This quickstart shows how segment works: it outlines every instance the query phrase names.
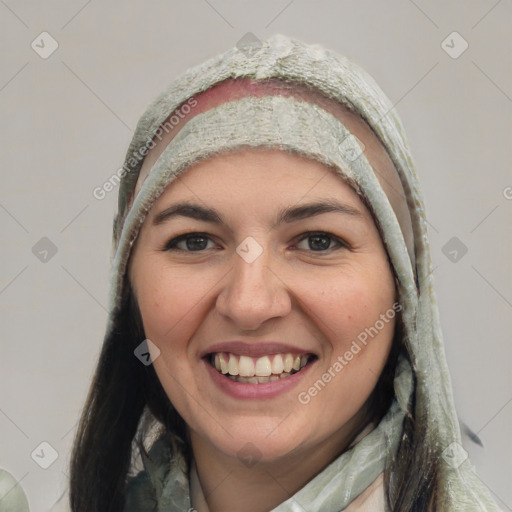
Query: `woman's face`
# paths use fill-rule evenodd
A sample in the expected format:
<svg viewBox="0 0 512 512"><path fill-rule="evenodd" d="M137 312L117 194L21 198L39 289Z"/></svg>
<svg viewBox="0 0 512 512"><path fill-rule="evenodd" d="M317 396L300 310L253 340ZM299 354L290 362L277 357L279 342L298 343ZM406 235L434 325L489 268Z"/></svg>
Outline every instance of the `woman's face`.
<svg viewBox="0 0 512 512"><path fill-rule="evenodd" d="M252 150L213 157L188 169L181 177L173 181L153 206L141 229L130 264L130 279L138 301L147 338L161 351L152 364L169 398L189 426L194 450L205 450L227 457L251 457L270 461L294 453L331 451L349 441L360 425L365 403L375 386L389 354L393 338L396 309L394 280L381 238L370 213L353 189L330 169L317 162L276 150Z"/></svg>

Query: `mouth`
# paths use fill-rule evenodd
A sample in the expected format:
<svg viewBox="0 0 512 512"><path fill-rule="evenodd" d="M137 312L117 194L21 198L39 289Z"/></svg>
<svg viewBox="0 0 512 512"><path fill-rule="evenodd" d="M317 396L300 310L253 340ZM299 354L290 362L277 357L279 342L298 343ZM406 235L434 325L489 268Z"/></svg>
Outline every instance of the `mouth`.
<svg viewBox="0 0 512 512"><path fill-rule="evenodd" d="M295 374L300 372L307 366L313 363L317 358L315 354L294 353L290 352L265 355L258 357L253 357L245 355L240 355L228 352L216 352L205 355L205 359L218 373L223 375L233 381L248 384L264 384L285 379Z"/></svg>

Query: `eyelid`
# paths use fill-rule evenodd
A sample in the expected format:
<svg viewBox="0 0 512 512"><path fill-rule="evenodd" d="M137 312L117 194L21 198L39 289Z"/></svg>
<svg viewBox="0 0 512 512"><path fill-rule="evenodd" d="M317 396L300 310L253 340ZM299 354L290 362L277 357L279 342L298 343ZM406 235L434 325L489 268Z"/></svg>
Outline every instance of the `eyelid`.
<svg viewBox="0 0 512 512"><path fill-rule="evenodd" d="M194 252L205 252L203 251L187 251L179 249L174 248L170 248L170 244L172 243L175 245L183 241L187 241L187 237L193 238L194 237L203 237L213 242L215 242L211 235L203 232L194 231L190 231L180 235L174 236L167 240L164 244L162 251L178 250L177 251L193 253Z"/></svg>
<svg viewBox="0 0 512 512"><path fill-rule="evenodd" d="M296 238L297 243L303 241L303 240L313 236L325 236L338 244L338 248L342 247L345 248L349 248L349 244L343 239L327 231L321 231L317 230L315 231L309 231L304 233L300 235ZM310 250L306 252L311 252L315 253L316 252L320 253L324 252L325 253L330 251L335 248L331 248L324 251L314 251Z"/></svg>
<svg viewBox="0 0 512 512"><path fill-rule="evenodd" d="M306 250L306 252L318 253L319 254L331 252L334 249L346 248L347 250L351 246L343 239L327 231L313 230L315 231L306 231L294 237L293 242L297 244L310 237L317 236L325 236L338 244L337 247L333 247L322 251ZM176 245L181 242L187 240L187 238L202 237L207 239L215 243L214 237L207 233L194 231L190 231L174 237L166 241L162 249L163 252L173 250L188 253L203 253L207 249L196 251L192 251L176 248ZM175 246L170 248L171 243ZM304 249L296 249L300 251Z"/></svg>

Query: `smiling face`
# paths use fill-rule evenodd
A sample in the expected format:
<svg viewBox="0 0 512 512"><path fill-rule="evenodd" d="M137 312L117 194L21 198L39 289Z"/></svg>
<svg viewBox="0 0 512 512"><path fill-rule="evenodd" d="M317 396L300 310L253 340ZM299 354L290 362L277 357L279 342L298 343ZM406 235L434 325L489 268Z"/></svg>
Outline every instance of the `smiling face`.
<svg viewBox="0 0 512 512"><path fill-rule="evenodd" d="M394 331L395 284L385 250L372 216L353 189L330 169L317 162L276 150L250 150L215 156L192 167L167 187L150 211L139 234L129 265L130 280L139 304L146 336L162 351L153 364L164 391L189 426L195 457L202 451L233 459L251 443L261 460L277 460L293 453L327 453L331 458L360 430L366 402L377 382L390 352Z"/></svg>

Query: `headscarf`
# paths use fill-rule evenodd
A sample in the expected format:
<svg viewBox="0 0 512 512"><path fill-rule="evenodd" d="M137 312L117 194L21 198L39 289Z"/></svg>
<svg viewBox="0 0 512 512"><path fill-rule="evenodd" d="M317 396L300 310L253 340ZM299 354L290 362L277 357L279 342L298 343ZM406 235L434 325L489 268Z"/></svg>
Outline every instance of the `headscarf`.
<svg viewBox="0 0 512 512"><path fill-rule="evenodd" d="M175 80L149 107L139 121L125 160L113 237L114 253L110 287L107 335L115 328L115 321L127 290L127 266L133 244L151 207L166 187L191 165L216 154L252 147L278 148L314 159L333 168L368 204L379 229L397 280L398 301L402 306L403 339L409 358L399 357L394 380L395 397L390 408L375 429L339 457L294 496L273 510L280 512L299 510L338 511L346 507L375 481L384 468L387 454L397 450L408 405L414 397L416 421L427 424L427 441L439 455L440 484L438 500L444 511L498 511L486 488L478 478L462 446L445 355L432 278L432 272L423 199L402 124L392 104L369 74L347 59L318 45L310 45L278 35L261 43L232 48L187 71ZM194 98L227 80L248 80L255 82L275 79L304 87L338 102L364 120L383 145L397 172L383 175L371 166L357 139L334 114L313 101L303 101L292 95L247 93L192 114ZM186 510L190 505L188 483L179 456L170 461L170 452L164 443L157 443L144 461L145 471L131 503L143 500L145 493L158 496L157 510ZM179 123L178 117L189 114L188 118L148 171L140 175L145 156L163 134L163 127Z"/></svg>

